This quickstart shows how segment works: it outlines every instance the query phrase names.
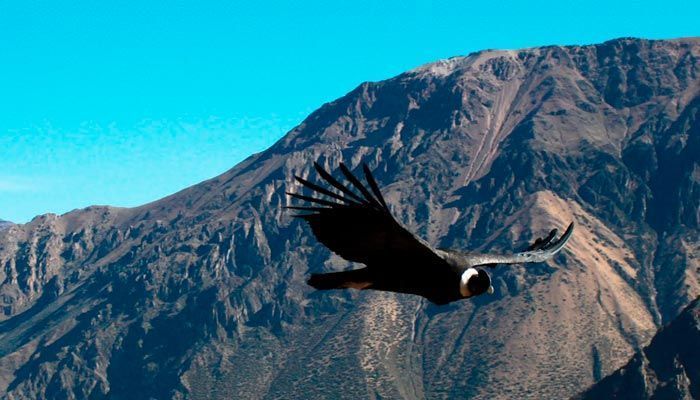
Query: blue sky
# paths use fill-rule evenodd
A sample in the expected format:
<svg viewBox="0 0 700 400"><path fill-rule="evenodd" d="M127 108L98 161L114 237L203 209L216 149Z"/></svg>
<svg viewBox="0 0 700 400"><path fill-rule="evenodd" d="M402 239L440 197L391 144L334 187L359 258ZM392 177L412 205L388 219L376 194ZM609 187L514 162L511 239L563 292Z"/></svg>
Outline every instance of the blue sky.
<svg viewBox="0 0 700 400"><path fill-rule="evenodd" d="M320 105L345 94L361 82L385 79L427 62L487 48L520 48L540 45L594 43L618 37L671 38L700 35L700 1L628 1L624 2L524 1L479 2L465 1L147 1L1 1L0 9L0 217L22 223L45 212L61 213L93 204L133 206L152 201L227 170L248 155L266 148Z"/></svg>

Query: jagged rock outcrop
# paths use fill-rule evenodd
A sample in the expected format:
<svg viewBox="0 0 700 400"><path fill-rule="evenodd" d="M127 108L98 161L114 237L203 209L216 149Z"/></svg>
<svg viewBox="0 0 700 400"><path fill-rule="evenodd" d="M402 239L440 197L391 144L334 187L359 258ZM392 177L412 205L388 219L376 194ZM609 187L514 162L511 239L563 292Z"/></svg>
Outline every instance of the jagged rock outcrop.
<svg viewBox="0 0 700 400"><path fill-rule="evenodd" d="M547 47L513 51L486 51L431 64L382 82L366 83L336 101L324 105L269 149L253 156L222 175L151 204L131 209L92 207L61 216L49 215L0 231L0 393L9 398L374 398L558 398L571 396L620 367L698 293L699 206L700 39L665 41L620 39L593 46ZM315 160L333 170L342 159L355 169L362 160L370 164L397 219L438 247L508 251L549 230L576 219L577 229L565 251L547 264L497 269L493 278L497 294L438 308L412 296L367 292L314 292L303 282L310 271L343 269L351 265L319 246L306 227L283 210L294 173L314 180L310 163Z"/></svg>
<svg viewBox="0 0 700 400"><path fill-rule="evenodd" d="M700 397L700 297L682 311L680 315L656 334L649 345L639 352L623 367L594 385L575 399L581 400L590 399L696 399Z"/></svg>

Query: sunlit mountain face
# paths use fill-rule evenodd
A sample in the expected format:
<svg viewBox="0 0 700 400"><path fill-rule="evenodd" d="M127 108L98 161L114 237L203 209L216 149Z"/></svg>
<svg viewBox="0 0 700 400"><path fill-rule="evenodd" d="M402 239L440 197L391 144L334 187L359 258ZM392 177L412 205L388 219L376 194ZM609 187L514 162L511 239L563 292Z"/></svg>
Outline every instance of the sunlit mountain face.
<svg viewBox="0 0 700 400"><path fill-rule="evenodd" d="M268 150L252 156L224 174L153 203L135 208L90 207L60 216L50 214L0 231L0 394L10 398L286 398L567 398L575 395L622 366L699 293L700 206L700 39L665 41L621 39L597 45L482 52L432 63L385 81L365 83L338 100L323 105ZM309 274L358 267L334 255L316 241L307 226L283 210L295 174L315 182L314 160L333 172L341 160L356 171L361 162L369 164L396 219L436 247L476 251L510 252L523 250L532 239L576 221L576 229L566 248L548 263L497 267L491 275L495 293L441 307L414 296L366 291L315 292L304 283Z"/></svg>

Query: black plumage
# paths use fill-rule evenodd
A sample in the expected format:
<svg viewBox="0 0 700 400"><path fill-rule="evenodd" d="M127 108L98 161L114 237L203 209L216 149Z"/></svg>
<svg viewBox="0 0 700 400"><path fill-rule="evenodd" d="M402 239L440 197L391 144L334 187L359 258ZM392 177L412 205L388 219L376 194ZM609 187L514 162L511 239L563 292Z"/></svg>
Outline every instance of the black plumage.
<svg viewBox="0 0 700 400"><path fill-rule="evenodd" d="M350 185L339 182L317 163L313 165L321 178L328 184L327 188L297 176L296 180L317 195L327 196L323 198L288 192L289 196L309 203L305 205L286 207L303 212L295 216L307 222L318 240L332 251L346 260L365 264L366 267L354 270L312 275L307 283L320 290L350 288L379 290L419 295L437 304L443 304L484 293L492 289L489 274L481 267L492 267L498 264L543 261L551 257L562 248L570 236L573 229L573 222L561 238L554 240L556 229L544 238L537 239L525 252L511 255L478 254L436 249L410 232L394 219L369 168L363 163L363 170L369 189L359 181L342 162L338 167Z"/></svg>

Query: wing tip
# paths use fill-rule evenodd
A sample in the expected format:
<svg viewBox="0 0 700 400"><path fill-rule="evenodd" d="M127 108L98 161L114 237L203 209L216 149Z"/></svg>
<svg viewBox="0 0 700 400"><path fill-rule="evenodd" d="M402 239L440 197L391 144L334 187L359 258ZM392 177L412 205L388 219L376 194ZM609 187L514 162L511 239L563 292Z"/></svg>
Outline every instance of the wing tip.
<svg viewBox="0 0 700 400"><path fill-rule="evenodd" d="M568 226L563 235L549 247L551 248L547 250L551 252L551 256L557 253L564 248L571 236L573 232L575 224L574 224L573 220Z"/></svg>
<svg viewBox="0 0 700 400"><path fill-rule="evenodd" d="M575 223L573 220L568 226L563 235L562 234L562 238L566 238L567 241L570 236L571 236L575 227Z"/></svg>
<svg viewBox="0 0 700 400"><path fill-rule="evenodd" d="M364 161L362 164L364 174L367 181L374 195L378 201L380 206L386 211L390 211L385 201L377 183L373 176L369 167Z"/></svg>

